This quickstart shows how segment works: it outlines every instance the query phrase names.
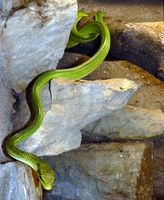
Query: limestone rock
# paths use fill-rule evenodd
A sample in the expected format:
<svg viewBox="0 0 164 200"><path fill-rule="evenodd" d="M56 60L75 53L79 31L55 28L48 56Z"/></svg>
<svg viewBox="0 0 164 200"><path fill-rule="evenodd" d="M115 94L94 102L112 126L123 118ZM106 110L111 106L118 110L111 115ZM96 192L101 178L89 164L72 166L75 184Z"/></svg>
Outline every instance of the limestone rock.
<svg viewBox="0 0 164 200"><path fill-rule="evenodd" d="M12 130L12 126L13 126L11 121L12 119L12 115L14 111L12 105L14 103L14 99L13 99L11 90L10 85L8 81L8 77L6 73L5 72L4 68L0 65L0 147L2 146L3 140L5 136L9 134ZM0 161L4 161L5 157L3 153L3 151L1 147L0 150Z"/></svg>
<svg viewBox="0 0 164 200"><path fill-rule="evenodd" d="M84 134L86 138L93 141L94 142L93 140L98 141L96 140L102 141L111 139L114 140L130 140L128 139L139 140L149 138L158 137L163 135L164 137L164 113L159 110L151 110L145 109L129 106L128 106L120 110L116 111L115 111L109 115L87 126L82 130L84 130Z"/></svg>
<svg viewBox="0 0 164 200"><path fill-rule="evenodd" d="M110 113L111 111L119 109L126 105L128 100L137 89L138 87L135 83L126 79L111 79L113 80L99 81L61 81L63 80L52 81L50 90L52 94L52 105L50 110L48 111L40 128L37 132L25 141L21 143L21 146L24 150L32 152L38 155L56 155L69 150L74 149L80 146L81 140L81 135L80 130L86 126L87 124L99 119L104 116ZM29 114L27 109L25 114Z"/></svg>
<svg viewBox="0 0 164 200"><path fill-rule="evenodd" d="M101 143L99 144L89 144L83 145L77 150L65 153L52 159L51 158L47 158L54 168L56 173L56 187L49 193L47 193L47 200L59 199L84 200L105 200L109 199L122 200L150 200L152 195L152 173L153 167L152 152L152 148L150 144L146 143Z"/></svg>
<svg viewBox="0 0 164 200"><path fill-rule="evenodd" d="M25 165L20 163L21 162L9 162L11 163L1 164L0 167L0 186L1 184L0 191L0 199L7 200L42 200L42 189L40 184L37 179L36 175L32 171L30 168Z"/></svg>
<svg viewBox="0 0 164 200"><path fill-rule="evenodd" d="M146 71L132 63L127 61L121 60L119 61L106 61L101 64L97 69L88 76L85 78L88 80L95 80L99 79L103 80L115 78L125 78L132 80L136 83L140 85L139 89L134 93L133 97L129 100L128 105L153 110L160 110L162 113L164 109L164 83L157 79ZM85 61L88 57L84 55L80 54L70 53L65 53L65 54L57 66L62 68L65 66L67 67L76 65Z"/></svg>
<svg viewBox="0 0 164 200"><path fill-rule="evenodd" d="M71 30L76 17L77 7L76 0L49 0L45 1L12 1L12 8L18 3L18 8L12 12L6 17L0 19L0 32L1 36L0 45L0 58L6 70L9 75L12 85L13 89L17 92L22 92L26 88L30 81L40 73L47 70L56 68L58 61L62 56L68 40L69 36ZM24 8L19 4L23 2L26 7ZM2 1L5 5L6 1Z"/></svg>

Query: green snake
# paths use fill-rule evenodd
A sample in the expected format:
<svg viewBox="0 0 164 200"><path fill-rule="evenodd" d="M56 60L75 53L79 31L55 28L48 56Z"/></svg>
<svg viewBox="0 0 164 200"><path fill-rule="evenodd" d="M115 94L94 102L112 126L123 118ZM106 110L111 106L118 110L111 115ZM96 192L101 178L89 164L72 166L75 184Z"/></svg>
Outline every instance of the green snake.
<svg viewBox="0 0 164 200"><path fill-rule="evenodd" d="M24 163L31 167L38 175L39 178L44 189L51 190L54 184L55 177L54 172L48 164L43 160L37 156L27 152L23 151L17 147L18 144L33 134L41 126L44 116L44 111L40 95L42 90L46 83L53 79L60 78L69 80L73 80L82 78L89 74L93 71L102 63L109 51L110 47L110 34L108 28L103 20L103 13L100 11L96 13L95 20L87 24L79 30L77 30L76 26L79 21L82 17L87 16L87 14L83 12L78 12L77 19L71 33L70 39L67 46L70 47L77 45L79 43L84 43L90 41L94 39L99 35L101 36L101 43L99 48L95 55L89 59L85 62L75 67L67 69L57 69L44 72L37 77L34 82L32 86L30 95L31 107L30 109L33 110L34 116L33 120L31 122L27 127L13 135L8 138L6 144L6 151L11 157Z"/></svg>

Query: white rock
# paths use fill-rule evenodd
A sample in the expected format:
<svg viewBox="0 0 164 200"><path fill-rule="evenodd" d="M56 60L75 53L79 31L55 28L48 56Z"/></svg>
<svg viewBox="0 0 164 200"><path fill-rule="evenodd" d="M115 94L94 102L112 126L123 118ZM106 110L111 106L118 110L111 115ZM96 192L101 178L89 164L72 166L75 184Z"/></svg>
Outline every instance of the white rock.
<svg viewBox="0 0 164 200"><path fill-rule="evenodd" d="M87 124L97 120L115 110L122 108L127 102L134 92L137 90L138 86L132 81L125 79L110 79L112 80L98 81L61 81L63 80L52 81L51 87L52 97L52 105L51 110L48 111L41 126L39 130L24 142L21 143L21 146L24 150L32 152L38 155L56 155L69 150L74 149L79 147L81 142L81 134L80 130L86 126Z"/></svg>
<svg viewBox="0 0 164 200"><path fill-rule="evenodd" d="M46 1L40 1L37 6L37 1L30 2L26 8L17 10L6 18L0 20L0 30L1 34L0 47L0 58L2 61L10 78L13 88L16 92L20 92L24 90L31 80L40 73L49 69L56 68L57 64L59 60L62 56L68 40L69 34L71 30L76 17L77 8L77 4L76 0L48 0ZM5 27L4 25L4 21L5 19Z"/></svg>
<svg viewBox="0 0 164 200"><path fill-rule="evenodd" d="M1 164L0 167L0 199L3 200L41 200L42 198L42 191L40 183L36 180L36 178L32 172L32 170L28 167L26 165L22 164L19 162L9 162L11 163Z"/></svg>

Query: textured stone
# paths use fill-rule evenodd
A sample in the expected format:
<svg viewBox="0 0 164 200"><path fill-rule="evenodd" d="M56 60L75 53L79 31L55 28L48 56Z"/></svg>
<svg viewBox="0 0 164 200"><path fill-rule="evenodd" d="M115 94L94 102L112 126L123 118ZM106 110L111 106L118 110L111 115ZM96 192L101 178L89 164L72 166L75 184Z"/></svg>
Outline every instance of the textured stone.
<svg viewBox="0 0 164 200"><path fill-rule="evenodd" d="M163 111L164 105L164 85L162 82L155 78L147 72L133 64L127 61L105 61L92 73L85 78L88 80L106 79L113 78L122 78L126 77L136 82L140 87L128 102L129 106L122 110L116 111L102 119L93 124L88 126L85 131L90 134L85 135L89 140L89 138L93 141L98 139L102 140L115 139L142 139L146 137L159 136L164 134L164 115ZM65 66L68 67L86 61L87 57L83 55L70 53L65 53L64 57L60 62L58 66L62 68Z"/></svg>
<svg viewBox="0 0 164 200"><path fill-rule="evenodd" d="M5 200L42 200L42 189L40 184L35 174L30 168L25 165L20 163L21 162L9 162L11 163L1 164L0 167L0 199Z"/></svg>
<svg viewBox="0 0 164 200"><path fill-rule="evenodd" d="M120 200L150 200L152 193L152 172L153 168L152 151L151 145L147 143L101 143L99 144L89 144L83 145L77 150L65 153L59 156L52 159L48 157L48 160L54 167L56 174L56 187L49 193L47 193L47 198L45 199L51 200L55 199L88 200L105 200L109 199Z"/></svg>
<svg viewBox="0 0 164 200"><path fill-rule="evenodd" d="M163 138L159 140L157 140L155 141L154 150L154 183L153 181L154 187L154 195L160 198L161 197L161 200L163 199L162 197L164 197L164 138Z"/></svg>
<svg viewBox="0 0 164 200"><path fill-rule="evenodd" d="M152 110L159 110L164 111L164 84L146 71L130 62L120 60L122 61L106 61L101 64L97 69L88 76L85 78L88 80L95 80L99 79L103 80L115 78L126 78L132 80L136 83L140 85L139 89L134 93L133 97L129 100L128 105L144 108ZM65 53L64 57L60 61L58 67L64 68L62 67L66 66L67 67L76 65L85 61L88 57L81 54L67 53Z"/></svg>
<svg viewBox="0 0 164 200"><path fill-rule="evenodd" d="M102 142L107 141L111 138L116 139L120 137L125 139L137 137L139 136L140 138L147 137L154 135L162 135L164 130L163 124L164 116L163 118L164 106L164 84L160 81L151 75L147 72L133 64L127 61L106 61L98 68L91 74L86 79L93 80L101 79L118 78L127 78L134 81L140 85L140 87L134 94L128 103L128 107L118 111L115 111L109 115L94 123L98 126L88 126L87 134L83 132L83 142ZM158 197L162 200L164 196L163 190L164 186L164 182L163 149L163 143L159 144L161 139L157 138L157 143L154 150L154 177L153 181L154 189L154 197ZM59 67L63 68L64 66L69 67L85 61L88 57L83 55L70 53L65 53L64 58L59 62ZM103 120L104 127L102 127L102 122ZM119 133L125 133L122 135ZM97 131L99 134L98 136Z"/></svg>
<svg viewBox="0 0 164 200"><path fill-rule="evenodd" d="M30 81L40 73L49 69L56 68L58 61L62 56L68 40L69 34L71 30L76 17L77 7L76 0L61 0L63 1L55 0L48 0L46 1L34 1L30 2L26 5L27 1L17 1L18 5L18 8L12 12L6 17L0 19L0 32L1 36L0 45L0 58L6 70L9 75L12 85L13 89L17 92L22 92L26 88ZM23 8L20 4L23 2L27 7ZM14 1L12 6L16 5L16 1Z"/></svg>
<svg viewBox="0 0 164 200"><path fill-rule="evenodd" d="M60 80L52 81L50 89L52 96L52 104L51 108L47 113L41 126L38 131L25 141L21 143L21 146L24 150L32 152L38 155L56 155L69 150L79 147L81 140L81 134L80 130L86 126L87 124L99 119L104 116L110 113L111 111L119 109L126 105L128 100L137 89L138 87L135 83L126 79L111 79L113 80L99 81L64 81ZM28 109L24 107L24 116L29 115Z"/></svg>
<svg viewBox="0 0 164 200"><path fill-rule="evenodd" d="M2 146L3 140L5 136L9 134L12 130L12 124L11 119L12 121L12 115L14 111L12 107L13 102L14 104L14 99L13 99L11 90L10 85L8 81L8 77L5 72L4 68L0 65L0 147ZM2 148L0 148L0 162L5 159Z"/></svg>
<svg viewBox="0 0 164 200"><path fill-rule="evenodd" d="M132 22L151 22L162 21L163 19L163 4L162 0L148 0L150 1L144 0L132 0L128 1L102 0L104 1L96 0L77 0L78 2L79 9L83 9L87 11L95 10L93 11L103 10L106 14L111 16L112 17L121 21Z"/></svg>
<svg viewBox="0 0 164 200"><path fill-rule="evenodd" d="M115 111L108 116L102 118L96 122L90 124L83 129L85 137L87 137L87 141L90 137L90 140L95 141L99 140L99 141L112 139L113 140L118 140L125 139L123 140L133 139L133 140L150 138L155 137L164 136L164 113L159 110L151 110L149 110L130 106L126 107L121 110Z"/></svg>

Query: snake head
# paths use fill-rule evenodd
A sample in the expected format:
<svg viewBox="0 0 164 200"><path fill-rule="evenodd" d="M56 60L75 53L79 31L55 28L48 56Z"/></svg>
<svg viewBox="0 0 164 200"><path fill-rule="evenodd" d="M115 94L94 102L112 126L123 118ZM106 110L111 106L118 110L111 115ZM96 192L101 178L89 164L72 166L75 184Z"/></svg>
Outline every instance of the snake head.
<svg viewBox="0 0 164 200"><path fill-rule="evenodd" d="M54 183L54 178L55 180L54 173L54 172L46 162L41 162L43 163L39 163L38 166L37 172L42 185L45 190L52 190Z"/></svg>

